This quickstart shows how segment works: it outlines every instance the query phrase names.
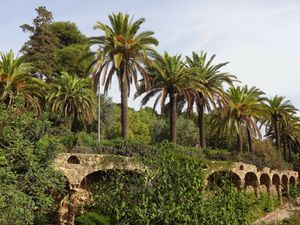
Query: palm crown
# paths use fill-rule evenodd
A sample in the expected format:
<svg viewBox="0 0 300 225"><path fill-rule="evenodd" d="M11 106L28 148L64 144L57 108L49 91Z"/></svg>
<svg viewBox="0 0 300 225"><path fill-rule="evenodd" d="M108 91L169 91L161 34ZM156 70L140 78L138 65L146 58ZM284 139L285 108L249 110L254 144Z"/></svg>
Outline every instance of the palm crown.
<svg viewBox="0 0 300 225"><path fill-rule="evenodd" d="M91 38L91 45L97 45L99 49L98 49L95 62L93 63L94 69L93 77L94 89L96 89L100 75L103 74L103 83L106 85L104 89L106 93L112 81L113 74L117 74L121 91L122 134L124 138L128 138L128 113L127 98L130 92L130 83L134 80L136 87L138 84L138 71L145 81L145 85L149 84L147 74L143 67L143 65L147 59L150 53L154 52L153 46L158 45L158 41L153 36L154 33L151 31L139 32L141 24L145 22L145 18L141 18L135 21L129 18L128 14L119 13L117 14L113 14L109 16L110 26L102 23L98 22L94 28L99 29L104 32L103 36Z"/></svg>
<svg viewBox="0 0 300 225"><path fill-rule="evenodd" d="M189 102L191 102L192 97L195 96L195 92L193 92L193 85L196 84L193 79L187 72L185 65L180 55L175 56L171 56L166 52L163 54L165 55L153 54L154 59L149 66L148 64L147 70L149 77L151 81L151 86L149 91L146 89L144 80L142 80L141 85L136 95L138 96L146 92L146 94L142 100L142 104L145 105L149 100L151 98L156 96L156 99L154 103L154 110L160 101L162 112L166 102L166 98L169 97L170 126L170 135L171 141L176 142L176 132L175 128L176 124L176 111L177 97L184 97Z"/></svg>
<svg viewBox="0 0 300 225"><path fill-rule="evenodd" d="M0 53L1 58L0 63L0 99L6 102L10 105L12 104L13 96L17 94L21 95L24 99L27 107L34 109L34 111L39 112L40 110L40 106L38 98L44 93L43 87L45 86L42 81L39 80L30 76L30 72L32 72L33 68L32 64L28 63L24 63L24 57L15 58L14 54L11 50L8 54Z"/></svg>
<svg viewBox="0 0 300 225"><path fill-rule="evenodd" d="M91 123L95 118L95 113L96 99L94 94L91 89L91 80L87 78L78 78L67 73L62 73L62 75L54 80L50 88L47 98L49 102L51 112L60 112L64 117L72 119L71 131L76 131L78 120L86 123Z"/></svg>
<svg viewBox="0 0 300 225"><path fill-rule="evenodd" d="M215 55L208 58L206 53L202 52L199 54L193 52L191 57L186 57L187 66L191 72L194 76L198 85L196 90L197 94L197 98L193 98L191 106L196 104L199 117L199 125L200 145L202 148L206 148L205 135L204 112L206 107L210 112L211 106L216 107L216 105L227 104L227 100L223 85L225 84L232 85L233 81L235 81L236 77L228 73L224 72L220 72L221 68L229 63L222 63L214 65L213 62Z"/></svg>

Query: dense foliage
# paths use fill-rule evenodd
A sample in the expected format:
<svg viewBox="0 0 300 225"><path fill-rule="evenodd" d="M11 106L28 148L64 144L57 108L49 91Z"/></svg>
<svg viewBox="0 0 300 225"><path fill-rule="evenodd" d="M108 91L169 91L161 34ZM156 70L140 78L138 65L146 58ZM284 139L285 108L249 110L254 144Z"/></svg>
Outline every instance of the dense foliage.
<svg viewBox="0 0 300 225"><path fill-rule="evenodd" d="M225 179L222 187L214 187L208 190L204 183L203 171L202 168L204 164L199 158L198 149L186 149L165 143L157 146L147 153L147 157L142 157L143 162L147 165L149 170L142 174L138 173L131 173L120 171L115 171L98 173L93 175L97 177L98 182L91 185L91 190L93 193L93 201L86 209L96 214L110 218L111 224L208 224L234 224L238 225L245 224L249 224L261 213L270 211L274 209L278 203L275 196L262 195L260 199L256 199L253 193L238 193ZM90 214L80 216L78 220L78 224L89 224L90 218ZM91 178L87 177L87 184Z"/></svg>
<svg viewBox="0 0 300 225"><path fill-rule="evenodd" d="M25 24L20 27L31 35L21 49L22 57L16 57L12 51L0 54L0 224L11 225L55 224L58 203L66 193L66 182L62 174L53 169L52 163L58 151L89 153L115 154L136 157L148 167L144 173L117 171L97 172L87 177L86 188L92 192L92 202L86 206L86 212L75 221L77 225L107 224L229 224L234 225L249 224L262 213L272 211L279 204L272 195L262 195L258 200L250 193L239 193L225 180L218 186L208 188L205 184L203 168L212 160L241 161L263 167L282 169L300 169L300 122L295 106L283 96L276 96L268 99L263 92L255 87L235 86L236 76L222 71L227 63L213 64L215 55L209 56L204 51L199 54L193 52L191 57L178 55L160 54L154 48L158 43L152 31L143 31L144 18L135 20L125 13L109 15L109 25L98 21L95 27L100 33L98 37L88 38L80 32L75 23L62 21L54 22L52 13L44 7L38 7L32 25ZM132 82L136 87L135 97L142 96L142 106L154 99L153 109L146 107L135 110L127 107ZM115 104L106 94L115 75L118 80L121 93L121 104ZM300 196L300 190L299 186L291 189L290 197ZM262 141L261 126L266 128L265 139ZM102 77L105 95L99 93ZM161 113L156 112L155 107L160 103ZM97 139L97 131L100 135L101 143ZM90 182L96 177L98 182Z"/></svg>
<svg viewBox="0 0 300 225"><path fill-rule="evenodd" d="M22 100L18 99L16 104L8 109L2 103L0 106L0 157L1 161L0 166L0 197L1 201L0 210L0 224L12 225L19 224L29 225L32 224L52 224L56 218L55 215L58 205L57 204L64 192L65 186L65 181L61 174L54 170L51 163L59 147L53 138L47 137L46 133L49 128L50 124L45 114L43 114L38 117L33 114L22 107Z"/></svg>

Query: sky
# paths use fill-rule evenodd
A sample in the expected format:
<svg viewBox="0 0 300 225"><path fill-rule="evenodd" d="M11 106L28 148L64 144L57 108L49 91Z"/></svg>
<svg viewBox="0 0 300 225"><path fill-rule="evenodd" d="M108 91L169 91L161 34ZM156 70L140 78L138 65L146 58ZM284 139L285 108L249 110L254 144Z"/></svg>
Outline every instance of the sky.
<svg viewBox="0 0 300 225"><path fill-rule="evenodd" d="M45 1L37 0L12 0L8 1L0 0L1 9L0 18L1 33L0 38L0 51L8 52L11 48L16 54L28 38L28 34L23 33L19 26L25 23L31 23L36 14L35 9L39 6L44 6L53 13L54 21L68 21L75 22L83 33L88 36L101 35L100 31L93 30L93 26L99 21L108 23L108 15L112 13L127 12L135 18L145 17L146 21L142 26L142 30L150 30L155 32L155 36L159 41L158 52L167 51L172 54L190 55L192 51L198 52L205 50L209 55L216 54L216 63L225 62L230 62L223 70L237 76L242 83L257 87L264 91L269 98L275 95L281 95L292 101L295 106L300 109L300 0L165 0L87 0L83 1L65 0L49 0ZM114 84L108 94L116 103L120 101L118 86ZM140 106L139 98L134 101L131 95L129 105L137 110Z"/></svg>

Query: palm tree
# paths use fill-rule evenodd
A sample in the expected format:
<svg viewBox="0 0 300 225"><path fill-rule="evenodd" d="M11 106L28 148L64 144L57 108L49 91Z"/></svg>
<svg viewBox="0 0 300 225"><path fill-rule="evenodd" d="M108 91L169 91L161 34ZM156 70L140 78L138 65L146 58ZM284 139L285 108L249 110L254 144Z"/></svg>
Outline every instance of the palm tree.
<svg viewBox="0 0 300 225"><path fill-rule="evenodd" d="M154 60L147 68L147 70L151 83L150 91L145 88L145 80L141 80L141 85L135 96L136 97L146 92L146 93L141 102L144 106L151 98L157 96L153 107L155 109L159 101L161 102L161 110L163 113L167 97L169 97L169 109L170 137L170 141L176 143L176 129L177 107L177 98L182 96L186 98L189 103L191 98L194 94L192 85L194 80L186 73L185 64L182 60L181 55L171 56L166 52L162 55L157 53L153 55Z"/></svg>
<svg viewBox="0 0 300 225"><path fill-rule="evenodd" d="M229 101L227 105L223 108L219 108L217 111L218 113L213 122L214 126L219 128L226 132L232 133L234 131L237 136L237 143L239 151L242 152L243 150L243 139L242 134L244 129L247 129L248 139L248 148L250 152L253 152L252 148L251 139L251 135L259 136L260 134L255 118L259 118L263 110L263 106L261 102L263 98L259 97L264 93L255 87L248 89L247 85L243 87L230 87L227 93Z"/></svg>
<svg viewBox="0 0 300 225"><path fill-rule="evenodd" d="M294 115L290 115L289 118L286 119L286 123L283 124L281 128L281 135L283 150L284 159L288 161L290 161L292 157L291 156L292 146L296 146L299 145L300 141L300 122L299 117L298 117Z"/></svg>
<svg viewBox="0 0 300 225"><path fill-rule="evenodd" d="M277 149L280 149L281 145L280 134L280 126L284 123L286 123L287 118L291 115L295 114L297 109L295 108L289 100L285 100L285 97L276 95L273 98L267 99L265 106L268 113L267 120L268 122L267 127L269 131L273 131L275 139L275 141Z"/></svg>
<svg viewBox="0 0 300 225"><path fill-rule="evenodd" d="M218 71L223 67L229 63L222 63L214 65L212 63L216 55L214 55L207 59L207 53L202 52L199 54L193 52L191 58L186 56L186 60L188 68L192 70L195 77L199 83L199 87L197 91L197 98L193 98L193 104L195 101L199 118L199 133L200 147L206 148L205 132L204 112L206 108L209 112L212 106L216 108L216 104L226 104L227 102L226 95L223 86L224 83L231 86L236 77L228 73Z"/></svg>
<svg viewBox="0 0 300 225"><path fill-rule="evenodd" d="M137 88L138 82L138 71L144 79L146 86L149 82L146 71L144 70L143 65L147 59L150 53L154 52L152 47L158 45L158 41L153 36L154 32L148 31L138 33L142 23L146 22L143 17L133 22L133 18L130 19L128 14L119 13L117 14L113 14L109 16L110 24L111 26L98 22L94 28L99 29L105 33L101 36L91 38L91 44L95 45L99 48L96 54L96 59L93 64L94 71L93 75L94 89L96 89L100 75L103 74L103 82L105 85L104 91L107 92L112 80L113 75L116 74L118 78L121 92L121 112L122 134L123 138L128 139L128 97L130 93L130 85L133 80Z"/></svg>
<svg viewBox="0 0 300 225"><path fill-rule="evenodd" d="M5 55L2 51L0 54L1 57L0 62L0 100L5 101L9 107L12 103L14 95L19 95L23 97L25 101L25 105L29 108L33 109L36 113L40 112L39 98L42 94L44 90L44 82L35 78L31 77L29 73L33 71L33 66L29 63L25 63L23 57L15 58L12 50Z"/></svg>
<svg viewBox="0 0 300 225"><path fill-rule="evenodd" d="M50 107L50 111L54 112L58 112L62 113L65 118L72 118L71 127L71 131L77 131L78 123L80 121L87 123L91 123L95 119L96 103L96 99L95 95L92 90L91 85L91 80L88 78L77 78L76 76L72 76L67 73L62 73L62 75L56 78L51 85L47 98Z"/></svg>

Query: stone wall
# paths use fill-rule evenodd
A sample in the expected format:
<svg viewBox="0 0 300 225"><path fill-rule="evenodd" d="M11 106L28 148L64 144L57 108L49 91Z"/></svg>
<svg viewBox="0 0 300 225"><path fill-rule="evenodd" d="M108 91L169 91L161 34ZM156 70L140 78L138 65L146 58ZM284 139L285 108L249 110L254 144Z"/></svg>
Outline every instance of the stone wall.
<svg viewBox="0 0 300 225"><path fill-rule="evenodd" d="M86 185L86 178L100 171L117 170L123 170L140 173L146 171L146 167L133 158L121 156L104 154L81 154L61 153L54 161L54 166L58 169L63 172L67 179L69 184L69 194L60 202L60 221L62 225L73 225L76 214L77 216L82 210L82 206L88 202L90 198L90 195ZM254 191L258 197L261 191L265 191L269 193L276 193L281 201L283 193L284 194L288 195L291 186L295 186L298 180L298 172L289 170L273 170L267 167L260 169L254 165L237 162L232 163L228 162L213 162L208 168L204 169L207 177L207 184L209 185L221 176L228 176L228 177L240 191Z"/></svg>

